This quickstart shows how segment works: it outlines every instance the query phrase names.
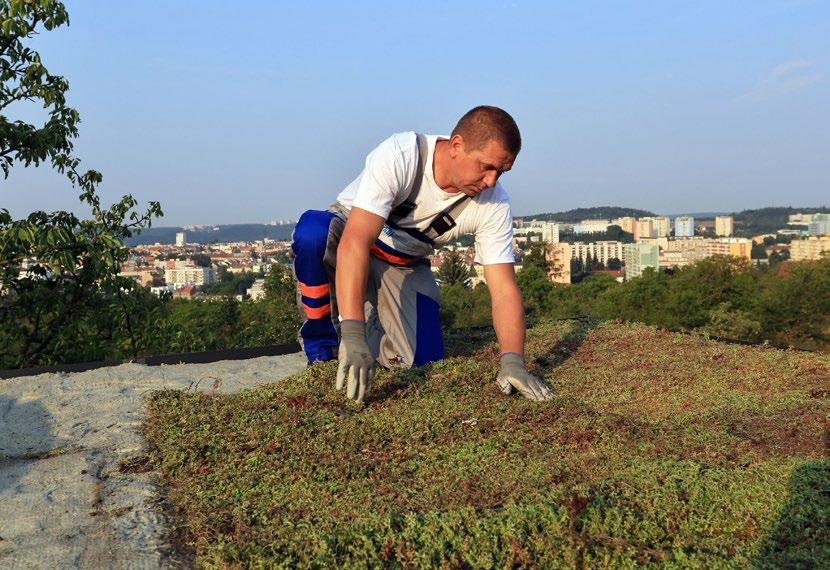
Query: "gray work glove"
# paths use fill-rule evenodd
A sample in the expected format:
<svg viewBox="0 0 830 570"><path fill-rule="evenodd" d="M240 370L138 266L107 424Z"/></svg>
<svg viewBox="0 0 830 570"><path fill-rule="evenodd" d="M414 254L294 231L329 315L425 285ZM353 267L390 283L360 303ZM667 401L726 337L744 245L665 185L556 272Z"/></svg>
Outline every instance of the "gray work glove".
<svg viewBox="0 0 830 570"><path fill-rule="evenodd" d="M531 400L539 401L553 399L553 393L543 381L528 372L525 367L523 356L513 352L501 355L501 367L496 381L503 392L508 395L517 389L521 395Z"/></svg>
<svg viewBox="0 0 830 570"><path fill-rule="evenodd" d="M374 373L375 362L367 343L365 333L365 323L357 320L343 320L341 324L341 337L338 356L339 361L336 384L336 390L341 390L346 386L346 396L359 402L363 402L370 389L371 383Z"/></svg>

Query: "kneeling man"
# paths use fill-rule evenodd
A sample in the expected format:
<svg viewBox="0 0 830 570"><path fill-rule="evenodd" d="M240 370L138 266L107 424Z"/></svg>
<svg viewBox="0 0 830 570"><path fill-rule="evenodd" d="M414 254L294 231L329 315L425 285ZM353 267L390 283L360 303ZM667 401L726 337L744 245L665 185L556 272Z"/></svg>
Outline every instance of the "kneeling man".
<svg viewBox="0 0 830 570"><path fill-rule="evenodd" d="M347 397L363 402L370 389L375 366L416 366L443 358L444 352L439 317L440 294L427 258L435 248L447 245L466 233L475 237L476 263L482 264L492 303L493 321L501 352L501 368L496 381L507 395L516 390L529 399L546 400L553 396L546 384L526 371L524 363L525 323L521 297L515 279L512 245L512 219L508 195L497 179L511 168L521 148L520 132L512 116L497 107L479 106L463 115L449 137L404 132L389 137L368 154L362 173L338 195L335 204L325 211L306 211L295 227L292 246L301 305L306 319L299 337L309 361L339 359L337 390L345 388Z"/></svg>

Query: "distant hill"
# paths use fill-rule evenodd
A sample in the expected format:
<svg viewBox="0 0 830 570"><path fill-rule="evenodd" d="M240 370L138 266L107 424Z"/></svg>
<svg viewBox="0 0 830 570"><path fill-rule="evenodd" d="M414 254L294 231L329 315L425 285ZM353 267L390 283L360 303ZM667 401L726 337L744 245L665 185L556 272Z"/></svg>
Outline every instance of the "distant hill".
<svg viewBox="0 0 830 570"><path fill-rule="evenodd" d="M774 232L779 229L786 228L789 215L799 213L830 213L830 208L823 206L821 207L804 207L800 208L786 207L771 207L745 210L734 214L735 230L736 234L749 236Z"/></svg>
<svg viewBox="0 0 830 570"><path fill-rule="evenodd" d="M607 206L602 207L579 208L561 212L543 213L525 216L520 216L527 220L556 221L568 223L574 223L589 219L611 219L621 217L638 217L655 216L654 212L630 208Z"/></svg>
<svg viewBox="0 0 830 570"><path fill-rule="evenodd" d="M208 244L214 242L232 242L253 241L267 238L277 240L290 240L294 227L294 223L277 225L261 224L240 224L209 226L191 230L185 230L181 227L154 227L146 229L140 234L125 240L127 246L150 245L155 243L174 244L176 232L186 231L186 243Z"/></svg>

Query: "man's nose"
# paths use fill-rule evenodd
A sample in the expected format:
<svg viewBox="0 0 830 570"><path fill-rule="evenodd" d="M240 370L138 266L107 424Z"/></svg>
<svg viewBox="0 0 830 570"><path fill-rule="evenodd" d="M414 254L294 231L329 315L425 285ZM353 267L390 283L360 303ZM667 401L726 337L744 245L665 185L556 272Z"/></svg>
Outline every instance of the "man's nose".
<svg viewBox="0 0 830 570"><path fill-rule="evenodd" d="M484 178L484 181L487 187L489 188L494 186L498 178L498 174L493 172L489 172L491 173L486 174Z"/></svg>

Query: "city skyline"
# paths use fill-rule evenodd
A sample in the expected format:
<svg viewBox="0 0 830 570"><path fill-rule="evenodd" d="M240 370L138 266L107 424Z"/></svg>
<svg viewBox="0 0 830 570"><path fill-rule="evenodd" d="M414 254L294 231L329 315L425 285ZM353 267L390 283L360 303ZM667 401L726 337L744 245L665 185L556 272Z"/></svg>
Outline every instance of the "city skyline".
<svg viewBox="0 0 830 570"><path fill-rule="evenodd" d="M823 32L830 19L828 2L765 1L746 6L700 3L670 6L485 2L412 6L320 3L305 5L259 4L252 14L221 2L144 3L133 5L93 1L68 3L72 25L42 34L31 42L49 70L70 80L69 101L83 117L76 149L84 167L103 172L102 196L107 203L128 192L140 201L159 200L167 214L154 225L265 223L274 219L296 219L305 208L325 208L359 172L366 154L389 134L410 129L446 134L464 110L481 103L500 105L513 114L523 132L524 144L514 169L503 178L517 216L617 203L672 216L714 210L725 213L776 205L821 207L830 193L830 115L826 66L830 47ZM16 168L4 183L2 205L18 218L36 209L84 212L74 191L53 171ZM39 111L21 104L8 110L9 119L35 120Z"/></svg>

